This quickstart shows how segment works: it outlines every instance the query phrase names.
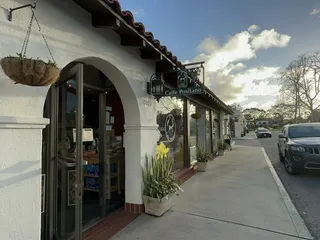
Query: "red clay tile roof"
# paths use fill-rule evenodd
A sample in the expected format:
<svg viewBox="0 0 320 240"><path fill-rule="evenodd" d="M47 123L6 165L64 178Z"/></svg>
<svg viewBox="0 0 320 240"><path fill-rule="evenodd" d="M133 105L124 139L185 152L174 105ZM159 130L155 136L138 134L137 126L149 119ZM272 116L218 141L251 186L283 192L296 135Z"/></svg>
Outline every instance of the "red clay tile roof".
<svg viewBox="0 0 320 240"><path fill-rule="evenodd" d="M138 33L142 35L149 41L159 50L165 55L175 64L180 67L182 64L178 59L177 57L173 55L171 51L168 51L166 46L162 45L158 39L155 39L152 32L148 32L146 31L143 23L134 21L134 17L131 11L123 10L125 11L122 10L121 5L118 0L103 0L104 2L110 6L113 10L114 11L125 20L127 24L128 24L135 29ZM207 87L205 85L205 88L206 92L218 101L221 105L228 113L232 114L232 110L222 101Z"/></svg>
<svg viewBox="0 0 320 240"><path fill-rule="evenodd" d="M134 17L131 11L127 11L127 10L123 11L120 4L118 0L104 0L115 12L123 18L126 22L152 43L153 43L154 47L155 47L168 57L172 62L179 66L182 62L178 61L177 57L173 55L171 51L168 51L166 46L162 45L158 39L155 39L152 32L148 32L146 31L143 23L134 21Z"/></svg>

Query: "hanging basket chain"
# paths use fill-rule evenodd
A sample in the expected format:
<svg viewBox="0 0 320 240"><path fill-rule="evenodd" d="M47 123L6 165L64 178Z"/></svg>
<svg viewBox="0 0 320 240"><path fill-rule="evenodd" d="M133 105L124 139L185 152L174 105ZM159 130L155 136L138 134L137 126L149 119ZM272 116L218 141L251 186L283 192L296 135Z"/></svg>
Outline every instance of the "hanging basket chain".
<svg viewBox="0 0 320 240"><path fill-rule="evenodd" d="M33 12L28 28L26 34L23 44L20 55L22 55L19 57L25 58L26 53L28 44L29 42L31 32L32 28L33 21L34 17L34 12Z"/></svg>
<svg viewBox="0 0 320 240"><path fill-rule="evenodd" d="M33 9L31 9L32 13L32 16L28 27L24 41L21 52L21 57L26 57L26 53L29 42L30 37L33 23L33 20L35 20L37 24L38 28L39 31L47 48L50 55L51 59L54 64L56 64L56 63L51 50L47 41L44 35L41 30L41 27Z"/></svg>
<svg viewBox="0 0 320 240"><path fill-rule="evenodd" d="M51 50L47 41L44 35L41 30L41 27L37 18L35 14L33 9L31 9L31 10L33 14L33 16L38 26L38 29L40 33L41 34L43 39L45 43L49 53L53 62L53 63L57 64L56 63Z"/></svg>

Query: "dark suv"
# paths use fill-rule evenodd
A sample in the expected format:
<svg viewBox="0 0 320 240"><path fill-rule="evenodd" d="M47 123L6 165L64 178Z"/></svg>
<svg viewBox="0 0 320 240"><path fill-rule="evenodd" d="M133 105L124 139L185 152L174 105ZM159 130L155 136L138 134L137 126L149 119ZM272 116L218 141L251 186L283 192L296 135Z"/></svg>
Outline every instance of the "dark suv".
<svg viewBox="0 0 320 240"><path fill-rule="evenodd" d="M294 124L288 125L284 127L282 133L279 134L278 144L278 148L280 161L284 163L285 169L288 173L292 175L297 174L306 169L315 170L320 170L320 123L305 123L301 124Z"/></svg>

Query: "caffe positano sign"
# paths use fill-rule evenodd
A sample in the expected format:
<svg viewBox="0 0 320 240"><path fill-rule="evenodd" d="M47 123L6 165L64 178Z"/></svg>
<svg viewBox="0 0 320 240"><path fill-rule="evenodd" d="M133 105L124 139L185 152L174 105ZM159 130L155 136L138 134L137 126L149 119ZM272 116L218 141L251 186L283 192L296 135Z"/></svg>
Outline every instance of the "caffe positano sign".
<svg viewBox="0 0 320 240"><path fill-rule="evenodd" d="M200 94L204 93L204 88L203 84L202 87L197 81L200 74L200 69L198 68L190 68L192 69L187 69L179 70L177 74L177 88L173 89L165 88L164 93L165 96L172 96L191 95Z"/></svg>
<svg viewBox="0 0 320 240"><path fill-rule="evenodd" d="M199 87L194 87L182 89L176 88L178 89L167 89L164 91L164 95L167 96L172 96L189 95L202 94L204 92L202 87L198 86Z"/></svg>

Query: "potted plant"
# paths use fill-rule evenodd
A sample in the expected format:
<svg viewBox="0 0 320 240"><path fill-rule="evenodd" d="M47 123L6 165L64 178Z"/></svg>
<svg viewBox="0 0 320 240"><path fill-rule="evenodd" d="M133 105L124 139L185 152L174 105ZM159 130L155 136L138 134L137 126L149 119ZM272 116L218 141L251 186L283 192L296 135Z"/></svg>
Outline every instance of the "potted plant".
<svg viewBox="0 0 320 240"><path fill-rule="evenodd" d="M218 154L219 156L223 156L225 151L226 150L228 146L224 141L220 140L219 140L217 144L218 150Z"/></svg>
<svg viewBox="0 0 320 240"><path fill-rule="evenodd" d="M167 157L162 157L158 159L152 157L150 162L146 155L145 165L142 169L143 181L144 185L143 196L143 200L145 208L145 213L156 216L161 216L172 207L172 197L174 194L178 195L179 191L183 191L180 187L180 183L172 172L172 167L175 159L170 159Z"/></svg>
<svg viewBox="0 0 320 240"><path fill-rule="evenodd" d="M207 170L207 165L209 161L213 160L213 156L198 145L197 146L197 170L201 172L206 172Z"/></svg>

